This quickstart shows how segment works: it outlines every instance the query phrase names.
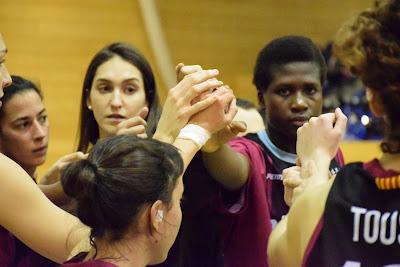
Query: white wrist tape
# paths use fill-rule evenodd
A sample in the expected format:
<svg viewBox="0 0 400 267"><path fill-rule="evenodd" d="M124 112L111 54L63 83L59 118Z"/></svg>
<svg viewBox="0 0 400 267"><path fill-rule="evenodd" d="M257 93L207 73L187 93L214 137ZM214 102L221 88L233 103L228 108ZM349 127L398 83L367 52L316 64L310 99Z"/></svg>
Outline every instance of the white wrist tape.
<svg viewBox="0 0 400 267"><path fill-rule="evenodd" d="M202 127L195 124L188 124L181 129L179 134L178 134L177 138L193 140L192 141L200 148L207 142L211 135L210 134L207 130Z"/></svg>

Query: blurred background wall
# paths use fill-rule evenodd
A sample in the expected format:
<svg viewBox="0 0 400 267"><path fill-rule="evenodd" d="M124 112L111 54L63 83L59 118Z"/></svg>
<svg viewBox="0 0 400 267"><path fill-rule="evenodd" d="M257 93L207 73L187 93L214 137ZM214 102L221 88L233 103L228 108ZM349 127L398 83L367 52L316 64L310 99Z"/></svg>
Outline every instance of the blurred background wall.
<svg viewBox="0 0 400 267"><path fill-rule="evenodd" d="M165 98L168 89L161 77L162 69L155 63L155 59L145 27L140 4L135 0L0 0L0 28L9 49L7 65L11 73L25 76L39 83L44 93L51 126L51 133L48 160L41 170L45 169L59 157L74 150L76 136L81 88L85 71L90 60L99 49L114 41L125 41L133 44L141 50L149 60L156 74L161 100ZM306 35L322 46L326 44L334 34L342 22L359 10L372 5L372 0L217 0L154 0L172 63L200 64L207 68L218 68L221 73L221 78L234 89L236 96L256 101L255 90L251 82L252 71L257 53L267 42L276 37L288 34ZM358 147L345 147L345 155L351 159L364 159L366 154L365 150L377 150L376 143L367 142Z"/></svg>

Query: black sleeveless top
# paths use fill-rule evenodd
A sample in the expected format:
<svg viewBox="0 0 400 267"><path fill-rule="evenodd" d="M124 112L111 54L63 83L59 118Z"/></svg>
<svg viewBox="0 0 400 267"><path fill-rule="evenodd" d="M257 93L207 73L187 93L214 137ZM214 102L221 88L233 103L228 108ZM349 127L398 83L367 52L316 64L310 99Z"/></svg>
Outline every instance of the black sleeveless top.
<svg viewBox="0 0 400 267"><path fill-rule="evenodd" d="M393 266L400 263L400 188L400 177L391 176L376 178L364 170L362 163L352 163L342 168L336 177L328 196L323 216L312 238L303 262L305 266L318 266L373 267ZM379 186L382 181L393 186L383 187Z"/></svg>

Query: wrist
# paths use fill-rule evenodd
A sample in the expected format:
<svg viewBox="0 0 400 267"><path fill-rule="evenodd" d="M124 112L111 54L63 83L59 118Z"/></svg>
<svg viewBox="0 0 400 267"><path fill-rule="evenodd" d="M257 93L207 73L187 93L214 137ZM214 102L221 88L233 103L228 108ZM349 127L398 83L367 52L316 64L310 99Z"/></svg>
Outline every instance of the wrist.
<svg viewBox="0 0 400 267"><path fill-rule="evenodd" d="M199 149L205 145L209 139L211 135L210 134L207 130L200 126L195 124L188 124L182 128L177 137L177 139L185 139L193 141L199 148Z"/></svg>
<svg viewBox="0 0 400 267"><path fill-rule="evenodd" d="M152 138L157 140L163 142L171 144L173 143L174 139L173 137L166 134L161 134L163 133L156 132L153 136Z"/></svg>

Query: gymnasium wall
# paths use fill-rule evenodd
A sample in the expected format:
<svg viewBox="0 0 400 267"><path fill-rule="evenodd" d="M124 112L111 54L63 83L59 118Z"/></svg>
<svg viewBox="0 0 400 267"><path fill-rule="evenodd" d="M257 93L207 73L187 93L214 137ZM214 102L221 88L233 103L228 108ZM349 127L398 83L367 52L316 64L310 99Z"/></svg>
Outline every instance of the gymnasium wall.
<svg viewBox="0 0 400 267"><path fill-rule="evenodd" d="M51 135L48 160L41 170L45 169L59 157L73 151L77 127L81 87L85 70L92 56L105 45L115 41L124 41L132 43L142 51L152 64L156 74L161 98L165 98L167 88L160 79L161 69L157 68L144 26L138 1L134 0L11 0L0 0L0 28L9 49L7 65L11 73L25 76L39 82L44 93L51 126ZM258 51L271 39L284 34L297 34L306 35L322 45L328 41L343 21L357 11L370 5L372 1L362 0L245 0L205 0L201 1L187 0L155 0L167 43L173 63L200 64L206 67L218 68L221 72L221 78L234 89L237 96L256 100L254 88L251 83L252 68Z"/></svg>

